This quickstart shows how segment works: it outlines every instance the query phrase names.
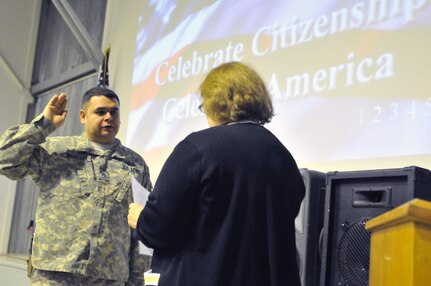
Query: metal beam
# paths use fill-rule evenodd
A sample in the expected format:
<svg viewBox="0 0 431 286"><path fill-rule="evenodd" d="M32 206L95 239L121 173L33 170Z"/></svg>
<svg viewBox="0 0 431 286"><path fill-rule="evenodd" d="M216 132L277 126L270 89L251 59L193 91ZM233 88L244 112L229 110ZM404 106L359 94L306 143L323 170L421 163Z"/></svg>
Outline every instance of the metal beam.
<svg viewBox="0 0 431 286"><path fill-rule="evenodd" d="M14 71L3 56L1 52L0 53L0 66L3 66L5 71L7 72L20 89L25 89L25 87Z"/></svg>
<svg viewBox="0 0 431 286"><path fill-rule="evenodd" d="M9 74L12 79L21 91L23 91L27 99L28 100L32 102L33 100L33 98L29 92L29 90L19 78L12 68L3 56L1 52L0 53L0 66L3 66L5 71Z"/></svg>
<svg viewBox="0 0 431 286"><path fill-rule="evenodd" d="M81 22L76 14L73 9L66 0L52 0L52 2L80 44L89 58L95 69L97 70L103 57L103 54L101 50L97 48L89 34L84 26Z"/></svg>
<svg viewBox="0 0 431 286"><path fill-rule="evenodd" d="M87 75L93 74L97 74L97 70L95 70L93 66L89 61L65 72L51 78L43 82L33 85L30 90L32 95L36 97L40 94L44 92L58 87L77 79L82 78Z"/></svg>

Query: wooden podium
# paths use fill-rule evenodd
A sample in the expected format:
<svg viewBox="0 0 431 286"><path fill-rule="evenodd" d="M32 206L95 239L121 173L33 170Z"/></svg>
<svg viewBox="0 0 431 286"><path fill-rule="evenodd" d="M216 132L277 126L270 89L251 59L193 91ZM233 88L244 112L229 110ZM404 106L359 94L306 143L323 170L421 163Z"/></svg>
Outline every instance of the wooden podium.
<svg viewBox="0 0 431 286"><path fill-rule="evenodd" d="M419 199L414 199L367 222L365 229L371 232L370 257L369 286L422 286L431 285L431 202Z"/></svg>

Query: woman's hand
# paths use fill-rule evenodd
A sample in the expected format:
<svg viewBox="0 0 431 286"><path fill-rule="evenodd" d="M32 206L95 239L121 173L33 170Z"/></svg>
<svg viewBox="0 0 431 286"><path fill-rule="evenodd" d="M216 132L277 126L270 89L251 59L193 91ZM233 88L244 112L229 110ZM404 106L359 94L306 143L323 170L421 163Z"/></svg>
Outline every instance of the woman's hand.
<svg viewBox="0 0 431 286"><path fill-rule="evenodd" d="M139 218L140 214L144 208L144 206L135 203L131 203L129 206L128 220L128 224L134 229L136 229L137 225L137 222Z"/></svg>

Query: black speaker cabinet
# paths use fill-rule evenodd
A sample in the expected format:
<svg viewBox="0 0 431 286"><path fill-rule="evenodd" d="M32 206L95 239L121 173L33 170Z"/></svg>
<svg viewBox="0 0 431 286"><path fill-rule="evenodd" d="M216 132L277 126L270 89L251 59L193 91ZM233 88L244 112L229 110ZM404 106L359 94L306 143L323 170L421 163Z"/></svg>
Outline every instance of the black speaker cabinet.
<svg viewBox="0 0 431 286"><path fill-rule="evenodd" d="M297 260L299 268L301 283L302 286L319 286L320 265L319 242L319 236L323 227L323 214L325 198L326 174L316 171L305 169L300 169L306 190L304 198L298 215L295 221L296 235Z"/></svg>
<svg viewBox="0 0 431 286"><path fill-rule="evenodd" d="M369 271L370 235L365 229L365 224L368 220L392 209L414 198L419 198L431 201L431 171L411 165L411 167L393 169L343 172L327 172L327 179L322 254L322 262L320 280L320 286L348 285L365 286L369 284Z"/></svg>

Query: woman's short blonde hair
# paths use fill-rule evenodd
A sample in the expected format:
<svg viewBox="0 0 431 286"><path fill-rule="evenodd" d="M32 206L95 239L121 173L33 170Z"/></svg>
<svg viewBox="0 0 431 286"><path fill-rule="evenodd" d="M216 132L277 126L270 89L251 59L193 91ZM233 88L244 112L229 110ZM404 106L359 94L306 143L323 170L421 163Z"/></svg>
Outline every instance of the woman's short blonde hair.
<svg viewBox="0 0 431 286"><path fill-rule="evenodd" d="M245 64L238 62L230 62L221 65L211 70L201 84L199 90L203 101L201 107L206 115L213 120L222 123L235 122L243 120L250 120L262 125L269 122L274 115L272 103L269 93L263 80L252 68Z"/></svg>

